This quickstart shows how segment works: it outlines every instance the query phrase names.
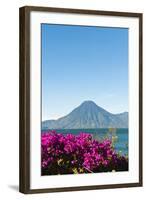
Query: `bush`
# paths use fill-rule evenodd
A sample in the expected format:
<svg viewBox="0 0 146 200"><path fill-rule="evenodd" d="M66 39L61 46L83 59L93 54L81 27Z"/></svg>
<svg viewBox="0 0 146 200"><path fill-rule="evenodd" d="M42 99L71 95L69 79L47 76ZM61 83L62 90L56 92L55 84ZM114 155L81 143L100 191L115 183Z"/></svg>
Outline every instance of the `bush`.
<svg viewBox="0 0 146 200"><path fill-rule="evenodd" d="M68 134L64 135L60 133L56 133L55 131L51 131L44 133L41 137L41 147L42 155L41 159L42 175L48 175L67 174L90 173L104 172L119 171L128 171L128 159L125 157L120 155L113 149L111 141L108 138L102 141L98 141L93 139L91 134L84 133L80 133L79 135Z"/></svg>

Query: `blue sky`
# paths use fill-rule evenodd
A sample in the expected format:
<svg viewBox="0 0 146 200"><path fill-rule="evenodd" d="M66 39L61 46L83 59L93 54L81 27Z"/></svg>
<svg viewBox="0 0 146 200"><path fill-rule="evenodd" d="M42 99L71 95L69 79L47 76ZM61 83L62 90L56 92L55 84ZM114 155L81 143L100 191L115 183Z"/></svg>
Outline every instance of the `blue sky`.
<svg viewBox="0 0 146 200"><path fill-rule="evenodd" d="M128 29L120 28L89 27L85 26L73 26L42 24L41 30L42 34L41 43L42 41L42 120L51 119L56 119L67 114L84 101L87 100L93 100L98 105L112 113L118 113L128 111Z"/></svg>

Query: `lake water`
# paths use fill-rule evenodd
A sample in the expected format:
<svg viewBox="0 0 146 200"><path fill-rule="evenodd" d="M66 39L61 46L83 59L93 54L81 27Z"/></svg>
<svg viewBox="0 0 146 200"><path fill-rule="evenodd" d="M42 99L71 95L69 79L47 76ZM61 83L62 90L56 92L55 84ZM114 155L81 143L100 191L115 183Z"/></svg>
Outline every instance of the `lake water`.
<svg viewBox="0 0 146 200"><path fill-rule="evenodd" d="M75 135L79 134L81 132L88 133L92 134L94 139L102 140L107 137L113 140L114 148L115 150L119 152L123 155L128 155L128 130L127 128L113 129L109 129L101 128L99 129L57 129L55 132L64 134L71 133ZM46 130L42 130L42 133L46 132Z"/></svg>

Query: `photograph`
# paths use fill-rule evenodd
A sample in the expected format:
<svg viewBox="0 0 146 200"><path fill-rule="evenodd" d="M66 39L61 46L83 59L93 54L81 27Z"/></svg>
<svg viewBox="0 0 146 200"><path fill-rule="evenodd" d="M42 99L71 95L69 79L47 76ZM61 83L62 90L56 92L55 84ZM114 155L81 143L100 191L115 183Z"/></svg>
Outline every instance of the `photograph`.
<svg viewBox="0 0 146 200"><path fill-rule="evenodd" d="M129 32L129 28L115 27L92 26L56 24L42 23L41 26L41 133L41 176L54 175L98 173L108 172L112 173L128 171L129 155L128 151L129 147L129 142L128 138L129 130L129 119L128 115L129 111L129 61L128 56Z"/></svg>
<svg viewBox="0 0 146 200"><path fill-rule="evenodd" d="M20 123L19 155L20 161L20 177L19 181L20 185L20 192L27 194L37 193L91 190L114 188L141 187L143 175L142 166L142 77L142 40L143 36L142 31L142 13L94 10L64 8L25 6L20 8Z"/></svg>

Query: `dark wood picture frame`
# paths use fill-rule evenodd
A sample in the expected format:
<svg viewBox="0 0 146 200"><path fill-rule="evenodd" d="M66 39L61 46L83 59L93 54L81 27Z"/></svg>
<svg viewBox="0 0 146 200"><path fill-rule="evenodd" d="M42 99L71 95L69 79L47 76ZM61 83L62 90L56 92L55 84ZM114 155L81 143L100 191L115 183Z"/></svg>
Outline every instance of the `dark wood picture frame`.
<svg viewBox="0 0 146 200"><path fill-rule="evenodd" d="M19 146L19 157L20 173L19 188L20 192L27 194L35 193L54 192L72 191L89 190L103 189L110 188L136 187L142 186L142 13L119 12L105 11L87 10L60 8L38 7L28 6L24 7L20 8L20 65L20 73L19 77L20 81L20 123ZM114 16L133 17L139 18L139 181L135 183L118 184L104 185L70 187L60 188L54 188L34 189L30 189L30 41L30 11L51 12L69 13L80 14L97 15Z"/></svg>

